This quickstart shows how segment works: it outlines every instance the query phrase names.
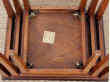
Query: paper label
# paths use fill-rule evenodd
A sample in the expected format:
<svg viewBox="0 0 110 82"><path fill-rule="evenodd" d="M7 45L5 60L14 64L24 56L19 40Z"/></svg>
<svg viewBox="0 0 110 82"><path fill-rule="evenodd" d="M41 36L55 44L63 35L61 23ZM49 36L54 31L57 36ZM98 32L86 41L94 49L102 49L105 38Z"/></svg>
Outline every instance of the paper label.
<svg viewBox="0 0 110 82"><path fill-rule="evenodd" d="M54 44L55 36L55 32L45 31L44 32L43 41L41 42L46 43Z"/></svg>

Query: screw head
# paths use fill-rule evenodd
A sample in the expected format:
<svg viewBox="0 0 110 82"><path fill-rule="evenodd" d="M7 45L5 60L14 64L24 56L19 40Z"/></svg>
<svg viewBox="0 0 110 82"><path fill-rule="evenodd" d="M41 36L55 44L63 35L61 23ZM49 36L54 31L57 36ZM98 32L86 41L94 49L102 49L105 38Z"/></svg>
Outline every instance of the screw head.
<svg viewBox="0 0 110 82"><path fill-rule="evenodd" d="M18 26L19 28L19 23Z"/></svg>
<svg viewBox="0 0 110 82"><path fill-rule="evenodd" d="M83 20L82 21L83 23Z"/></svg>
<svg viewBox="0 0 110 82"><path fill-rule="evenodd" d="M24 56L26 57L25 53Z"/></svg>
<svg viewBox="0 0 110 82"><path fill-rule="evenodd" d="M39 72L41 72L40 68L38 71Z"/></svg>
<svg viewBox="0 0 110 82"><path fill-rule="evenodd" d="M82 55L85 56L85 54Z"/></svg>
<svg viewBox="0 0 110 82"><path fill-rule="evenodd" d="M99 30L102 29L101 25L100 27L99 25Z"/></svg>
<svg viewBox="0 0 110 82"><path fill-rule="evenodd" d="M28 22L28 19L25 21Z"/></svg>
<svg viewBox="0 0 110 82"><path fill-rule="evenodd" d="M93 26L93 24L90 25Z"/></svg>
<svg viewBox="0 0 110 82"><path fill-rule="evenodd" d="M69 71L70 72L71 72L70 68Z"/></svg>

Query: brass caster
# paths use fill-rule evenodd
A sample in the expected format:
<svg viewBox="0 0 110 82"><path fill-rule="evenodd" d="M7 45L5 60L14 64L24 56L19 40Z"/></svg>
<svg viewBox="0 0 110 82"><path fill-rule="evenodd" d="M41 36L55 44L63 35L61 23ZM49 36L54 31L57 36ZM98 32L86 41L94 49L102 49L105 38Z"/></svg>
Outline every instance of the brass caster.
<svg viewBox="0 0 110 82"><path fill-rule="evenodd" d="M32 18L36 17L36 14L40 11L38 10L39 9L35 10L32 12L31 13L29 16L28 20L30 20Z"/></svg>
<svg viewBox="0 0 110 82"><path fill-rule="evenodd" d="M33 68L34 63L29 64L27 61L27 67L29 68Z"/></svg>
<svg viewBox="0 0 110 82"><path fill-rule="evenodd" d="M78 17L78 14L76 13L74 14L73 15L75 19Z"/></svg>
<svg viewBox="0 0 110 82"><path fill-rule="evenodd" d="M75 65L76 65L76 69L81 69L83 67L81 66L83 65L79 64L78 60Z"/></svg>

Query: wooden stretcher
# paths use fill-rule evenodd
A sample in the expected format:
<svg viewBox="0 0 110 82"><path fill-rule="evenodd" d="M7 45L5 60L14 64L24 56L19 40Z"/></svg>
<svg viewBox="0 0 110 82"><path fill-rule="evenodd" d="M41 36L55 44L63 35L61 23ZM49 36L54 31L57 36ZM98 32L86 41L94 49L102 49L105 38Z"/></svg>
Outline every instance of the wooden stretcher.
<svg viewBox="0 0 110 82"><path fill-rule="evenodd" d="M109 55L106 56L104 46L103 19L103 15L109 1L110 0L102 0L102 1L96 14L94 14L98 1L99 0L91 0L91 4L86 12L85 8L87 1L88 0L81 0L81 2L80 6L66 7L54 7L32 6L34 7L29 6L28 2L27 0L23 0L24 5L24 9L22 9L21 5L19 1L20 0L13 0L14 5L16 12L16 14L13 10L12 6L9 1L10 0L2 0L4 4L8 17L7 25L6 40L5 52L4 54L0 53L0 74L2 75L2 79L7 80L34 80L38 79L53 80L101 80L107 80L109 73ZM43 42L44 32L53 33L53 31L55 35L54 37L54 41L52 44L47 42L47 43ZM37 10L38 11L35 15L34 17L32 14L32 12ZM33 18L29 19L30 15ZM33 66L30 65L33 63Z"/></svg>

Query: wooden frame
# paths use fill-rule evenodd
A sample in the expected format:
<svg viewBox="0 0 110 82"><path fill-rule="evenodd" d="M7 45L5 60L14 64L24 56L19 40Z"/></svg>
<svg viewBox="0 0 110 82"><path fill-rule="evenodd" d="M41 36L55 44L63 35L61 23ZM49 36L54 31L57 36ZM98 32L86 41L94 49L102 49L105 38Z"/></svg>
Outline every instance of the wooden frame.
<svg viewBox="0 0 110 82"><path fill-rule="evenodd" d="M10 56L16 65L17 67L18 65L18 67L22 73L26 73L27 71L27 67L21 59L17 54L15 54L17 53L12 50L10 50Z"/></svg>
<svg viewBox="0 0 110 82"><path fill-rule="evenodd" d="M13 76L17 76L18 74L18 73L15 67L7 58L3 56L4 55L0 53L0 63L10 72Z"/></svg>
<svg viewBox="0 0 110 82"><path fill-rule="evenodd" d="M65 77L44 77L32 76L33 77L27 76L20 76L16 77L13 77L10 79L14 80L18 79L16 80L22 80L20 79L25 80L69 80L82 81L82 80L85 81L101 81L99 80L104 81L107 79L92 78L90 76L89 78L87 77L78 77L80 78L76 77L67 77L69 78ZM5 80L11 80L9 79L8 79L2 78Z"/></svg>
<svg viewBox="0 0 110 82"><path fill-rule="evenodd" d="M85 13L83 12L81 12L81 28L82 26L81 30L82 36L81 35L82 41L82 53L83 61L83 65L85 65L87 58L86 59L87 53L86 40L86 28L85 17Z"/></svg>
<svg viewBox="0 0 110 82"><path fill-rule="evenodd" d="M87 0L82 0L81 3L80 7L38 7L40 6L29 7L28 2L28 0L23 0L24 5L23 20L23 21L20 18L22 13L22 9L20 4L18 0L13 0L16 12L15 28L14 35L14 46L13 50L10 50L10 42L12 37L11 36L11 30L13 30L9 27L12 27L12 18L14 17L13 10L9 11L8 7L11 8L11 6L9 2L5 3L4 4L6 8L7 12L9 16L8 27L10 28L7 28L6 44L5 53L6 59L1 53L0 56L1 63L11 74L12 75L8 78L11 79L75 79L80 79L85 80L83 79L90 80L105 80L105 77L107 75L108 71L106 73L104 70L109 68L105 68L108 63L109 56L108 58L108 56L104 58L104 45L101 44L104 43L104 40L102 40L103 36L103 29L99 29L102 28L102 20L99 20L103 14L99 14L102 10L103 12L105 11L101 9L106 7L104 6L107 6L107 0L105 1L99 10L98 14L96 15L98 20L99 34L99 43L100 49L98 50L96 50L95 33L95 22L94 13L98 0L92 0L91 4L89 8L88 12L90 16L90 27L91 35L92 55L91 54L87 54L88 50L87 45L87 34L86 15L85 8ZM30 69L26 66L28 49L27 45L28 39L28 25L29 21L28 19L29 15L29 11L30 9L33 10L39 9L39 12L53 12L53 13L57 11L60 12L70 12L72 9L77 11L80 10L81 18L80 22L81 24L81 48L82 52L81 53L83 64L83 68L81 69ZM20 24L21 20L23 22L22 24L22 35L21 46L21 50L20 54L22 58L20 58L18 54L19 50L19 42ZM20 73L18 75L18 72L16 68L12 63L16 63L14 64L20 69ZM2 70L0 70L0 74L1 72L3 76L7 76L8 77L6 73ZM97 61L100 56L101 56L101 61ZM9 56L9 53L12 60L10 61ZM97 62L96 61L99 63L95 65L95 66L93 65ZM88 59L87 56L89 55L91 55ZM7 6L7 3L8 4L10 5ZM5 2L5 0L2 1ZM13 62L10 62L12 61L13 59ZM99 78L98 76L99 74ZM103 76L104 78L102 78ZM92 74L89 74L90 73Z"/></svg>
<svg viewBox="0 0 110 82"><path fill-rule="evenodd" d="M43 76L43 74L48 75L56 74L57 75L66 75L64 76L72 74L81 75L81 69L28 69L28 71L27 75L36 75L34 74Z"/></svg>
<svg viewBox="0 0 110 82"><path fill-rule="evenodd" d="M8 78L10 77L10 73L7 71L5 67L2 66L4 65L0 64L0 73L3 77Z"/></svg>
<svg viewBox="0 0 110 82"><path fill-rule="evenodd" d="M85 5L86 7L87 0L81 0L80 6L79 9L80 11L84 11L85 9Z"/></svg>
<svg viewBox="0 0 110 82"><path fill-rule="evenodd" d="M95 33L95 26L94 22L95 24L94 20L94 16L92 15L90 15L90 23L91 35L91 42L92 50L92 54L95 52L96 48Z"/></svg>
<svg viewBox="0 0 110 82"><path fill-rule="evenodd" d="M14 6L17 14L22 14L22 8L20 4L19 0L13 0Z"/></svg>
<svg viewBox="0 0 110 82"><path fill-rule="evenodd" d="M95 36L95 23L94 14L97 4L99 0L92 0L88 9L88 13L90 17L90 23L91 37L91 43L92 51L92 55L94 53L96 49L96 44L97 46Z"/></svg>
<svg viewBox="0 0 110 82"><path fill-rule="evenodd" d="M56 69L52 70L54 69L29 69L27 73L26 72L27 76L34 75L35 77L35 75L39 76L41 74L46 74L47 77L47 74L58 74L56 75L61 74L62 74L62 73L66 75L65 76L69 74L81 74L82 72L75 71L77 70L75 69L60 69L54 70ZM100 51L96 51L96 53L94 53L99 55L93 55L88 62L91 64L92 61L93 65L99 57L101 53ZM82 37L82 39L84 43L85 48L84 49L86 48L85 44L86 44L86 34L83 33L87 33L85 31L85 29L82 29L83 34L82 32L83 39ZM25 32L24 30L27 30L28 27L24 25L26 24L27 26L28 24L27 22L27 25L26 23L25 21L27 21L29 20L26 20L27 18L26 17L27 13L24 14L26 14L24 18L25 20L24 22L23 24L23 28L26 28L22 30L24 31L22 32ZM84 17L85 19L84 15L85 17L84 13L81 13L82 19L81 24L82 22L82 27L85 28L85 20ZM25 55L23 58L24 60L22 61L26 62L26 56L24 53L23 55ZM25 41L23 39L23 43L24 41L27 45L27 40L26 38ZM26 35L28 35L23 33L23 38L28 36L24 36ZM83 61L84 59L85 63L87 61L85 61L86 57L85 55ZM70 71L70 70L74 71L70 73L67 71ZM85 43L84 41L84 36L85 38ZM21 75L24 76L25 76L25 74ZM63 71L60 73L61 70ZM90 60L94 59L93 60L93 61ZM47 8L42 8L45 9ZM22 47L25 48L27 47ZM91 67L93 66L92 64ZM85 75L85 70L84 73ZM88 73L87 71L86 74ZM38 8L37 6L36 8ZM90 68L89 69L90 71ZM26 32L27 33L27 31Z"/></svg>
<svg viewBox="0 0 110 82"><path fill-rule="evenodd" d="M20 15L17 15L15 21L15 25L14 38L14 51L18 54L19 41L19 37L20 25Z"/></svg>
<svg viewBox="0 0 110 82"><path fill-rule="evenodd" d="M101 58L102 60L105 56L104 41L104 37L103 33L104 35L103 26L103 20L98 20L98 25L99 37L99 41L101 53Z"/></svg>
<svg viewBox="0 0 110 82"><path fill-rule="evenodd" d="M109 55L108 55L103 59L102 59L99 63L95 65L91 71L91 76L95 76L99 75L99 74L109 63Z"/></svg>
<svg viewBox="0 0 110 82"><path fill-rule="evenodd" d="M76 6L77 7L67 7L63 6L59 7L53 6L52 7L46 6L48 7L42 6L43 7L37 6L33 6L29 8L32 10L34 10L39 9L41 13L42 10L47 10L45 11L50 10L50 11L55 10L69 10L70 12L70 9L78 10L80 8Z"/></svg>
<svg viewBox="0 0 110 82"><path fill-rule="evenodd" d="M99 77L102 78L108 78L109 76L109 66L108 66L100 73Z"/></svg>
<svg viewBox="0 0 110 82"><path fill-rule="evenodd" d="M103 15L109 1L110 0L102 0L101 4L100 5L98 11L97 9L96 19L98 19L98 23L99 35L99 40L101 53L102 53L101 58L102 60L105 56L105 54L104 50L105 52L104 45L104 37L103 33L104 35L103 28L103 19L101 19Z"/></svg>
<svg viewBox="0 0 110 82"><path fill-rule="evenodd" d="M97 4L99 0L92 0L90 5L88 9L88 13L92 15L94 14Z"/></svg>
<svg viewBox="0 0 110 82"><path fill-rule="evenodd" d="M100 5L96 15L96 19L100 20L102 17L106 8L108 4L109 0L102 0L101 4Z"/></svg>
<svg viewBox="0 0 110 82"><path fill-rule="evenodd" d="M27 12L23 13L23 21L22 34L22 46L23 44L22 50L22 54L24 63L26 64L27 54L27 44L28 30L28 18L29 14L30 13Z"/></svg>
<svg viewBox="0 0 110 82"><path fill-rule="evenodd" d="M5 54L4 54L8 60L9 58L9 51L10 47L11 37L12 25L12 18L8 18L8 22L7 27L6 36L5 49Z"/></svg>
<svg viewBox="0 0 110 82"><path fill-rule="evenodd" d="M10 0L2 0L4 5L9 18L13 18L14 16L14 12L12 7L9 1Z"/></svg>
<svg viewBox="0 0 110 82"><path fill-rule="evenodd" d="M30 11L29 10L28 0L23 0L24 6L25 13L26 12Z"/></svg>
<svg viewBox="0 0 110 82"><path fill-rule="evenodd" d="M19 37L20 33L19 35L20 31L21 23L21 18L23 11L20 3L19 0L13 0L14 5L17 15L16 14L14 29L15 27L14 34L14 39L13 50L14 50L16 54L18 54L19 42Z"/></svg>
<svg viewBox="0 0 110 82"><path fill-rule="evenodd" d="M95 51L95 52L88 60L85 67L84 68L82 73L85 74L87 74L93 65L94 65L101 54L101 52L102 51L99 50Z"/></svg>

